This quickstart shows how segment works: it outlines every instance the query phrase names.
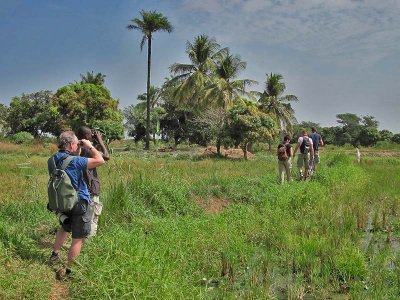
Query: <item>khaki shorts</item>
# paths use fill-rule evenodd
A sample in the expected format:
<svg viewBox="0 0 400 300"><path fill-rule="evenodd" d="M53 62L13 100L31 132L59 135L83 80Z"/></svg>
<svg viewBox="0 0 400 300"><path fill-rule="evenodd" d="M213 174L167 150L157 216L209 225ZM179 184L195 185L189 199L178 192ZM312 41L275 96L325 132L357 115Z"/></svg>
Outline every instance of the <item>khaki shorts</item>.
<svg viewBox="0 0 400 300"><path fill-rule="evenodd" d="M319 151L314 151L314 163L317 164L320 162Z"/></svg>
<svg viewBox="0 0 400 300"><path fill-rule="evenodd" d="M300 153L299 155L298 153L297 165L298 169L302 169L304 165L305 170L309 168L309 161L310 155L308 154L304 154Z"/></svg>

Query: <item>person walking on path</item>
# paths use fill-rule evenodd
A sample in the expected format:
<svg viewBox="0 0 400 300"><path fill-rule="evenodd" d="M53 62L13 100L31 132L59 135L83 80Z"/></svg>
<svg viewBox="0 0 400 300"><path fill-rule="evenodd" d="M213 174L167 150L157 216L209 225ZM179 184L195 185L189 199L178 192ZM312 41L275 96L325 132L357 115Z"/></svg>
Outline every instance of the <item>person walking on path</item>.
<svg viewBox="0 0 400 300"><path fill-rule="evenodd" d="M315 127L313 127L311 128L312 132L309 136L312 140L313 141L314 155L314 171L318 170L317 169L317 166L320 161L319 150L319 146L324 146L323 140L320 134L318 134Z"/></svg>
<svg viewBox="0 0 400 300"><path fill-rule="evenodd" d="M292 150L292 148L290 144L290 138L286 135L283 140L283 142L278 145L277 154L278 159L279 175L280 180L281 184L283 184L285 180L285 175L288 182L292 181L291 180L291 167L292 169L291 159L293 155Z"/></svg>
<svg viewBox="0 0 400 300"><path fill-rule="evenodd" d="M73 131L67 131L60 134L58 141L58 145L59 151L48 160L48 169L50 174L52 167L53 156L56 166L62 165L64 159L70 156L74 156L65 169L66 174L70 177L71 183L77 192L78 200L70 212L63 213L69 219L68 222L62 222L56 236L55 241L50 259L50 263L54 263L59 262L59 253L67 237L67 233L72 233L72 241L68 253L68 260L66 269L64 270L66 274L71 273L71 267L75 262L76 257L79 256L84 239L90 234L90 217L91 213L90 204L90 195L83 178L83 174L87 168L92 169L100 166L104 164L104 160L99 151L95 149L90 141L86 139L81 140L82 147L93 153L91 158L75 156L78 146L79 141Z"/></svg>
<svg viewBox="0 0 400 300"><path fill-rule="evenodd" d="M98 224L98 219L101 214L102 210L102 204L99 199L100 189L100 180L96 168L89 169L89 168L84 171L84 179L90 193L91 201L90 203L91 207L91 232L89 236L95 236L97 232ZM77 132L78 139L86 139L92 142L97 142L94 144L98 144L99 149L104 161L108 161L110 157L108 150L103 141L101 132L97 131L93 131L89 128L85 126L81 126ZM90 158L92 157L92 152L84 148L80 148L79 156Z"/></svg>
<svg viewBox="0 0 400 300"><path fill-rule="evenodd" d="M293 156L295 156L297 152L298 148L300 150L298 156L297 162L297 166L300 177L306 180L307 178L308 171L309 167L310 159L313 160L314 158L314 154L313 143L312 139L308 136L307 132L304 128L302 131L302 135L298 140L294 150ZM304 171L303 169L304 166Z"/></svg>

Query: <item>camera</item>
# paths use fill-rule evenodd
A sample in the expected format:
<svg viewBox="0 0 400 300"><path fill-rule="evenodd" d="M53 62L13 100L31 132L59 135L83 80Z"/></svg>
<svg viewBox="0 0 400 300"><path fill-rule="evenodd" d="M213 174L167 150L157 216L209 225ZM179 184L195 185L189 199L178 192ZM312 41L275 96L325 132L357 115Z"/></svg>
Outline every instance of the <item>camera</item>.
<svg viewBox="0 0 400 300"><path fill-rule="evenodd" d="M62 224L66 225L70 223L70 219L69 216L65 215L67 214L61 213L57 213L57 216L61 224Z"/></svg>

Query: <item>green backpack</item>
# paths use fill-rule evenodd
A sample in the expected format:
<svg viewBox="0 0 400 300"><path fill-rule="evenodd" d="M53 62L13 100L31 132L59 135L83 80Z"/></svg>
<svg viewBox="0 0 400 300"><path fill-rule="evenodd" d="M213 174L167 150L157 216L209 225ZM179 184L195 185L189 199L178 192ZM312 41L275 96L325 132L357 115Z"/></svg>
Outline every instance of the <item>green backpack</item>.
<svg viewBox="0 0 400 300"><path fill-rule="evenodd" d="M67 154L59 160L61 161L64 160L60 167L56 166L55 160L53 155L49 160L50 162L50 168L49 172L50 178L48 184L48 209L57 213L62 213L71 211L73 207L78 200L78 196L76 191L72 184L69 175L64 171L73 158L74 157Z"/></svg>

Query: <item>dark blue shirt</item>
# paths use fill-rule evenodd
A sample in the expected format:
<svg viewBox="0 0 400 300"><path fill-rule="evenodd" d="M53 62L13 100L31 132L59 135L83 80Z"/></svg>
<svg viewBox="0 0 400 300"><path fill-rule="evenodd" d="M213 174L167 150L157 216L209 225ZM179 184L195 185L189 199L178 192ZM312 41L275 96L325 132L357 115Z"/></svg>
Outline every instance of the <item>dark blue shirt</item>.
<svg viewBox="0 0 400 300"><path fill-rule="evenodd" d="M308 136L312 139L313 143L313 147L315 151L318 151L319 143L320 145L321 138L320 134L316 133L312 133Z"/></svg>
<svg viewBox="0 0 400 300"><path fill-rule="evenodd" d="M86 184L84 181L83 173L87 168L88 158L78 156L74 156L73 158L66 168L65 171L70 178L71 182L73 186L78 192L78 199L82 199L90 203L90 195ZM61 158L67 154L73 155L68 151L60 151L54 155L56 166L61 167L62 163ZM50 174L51 157L48 161L48 169Z"/></svg>

